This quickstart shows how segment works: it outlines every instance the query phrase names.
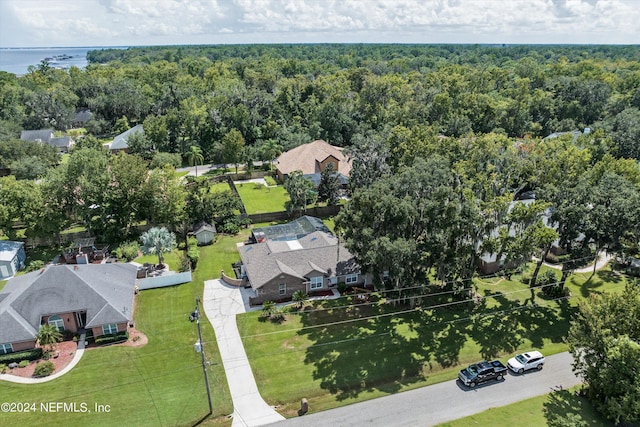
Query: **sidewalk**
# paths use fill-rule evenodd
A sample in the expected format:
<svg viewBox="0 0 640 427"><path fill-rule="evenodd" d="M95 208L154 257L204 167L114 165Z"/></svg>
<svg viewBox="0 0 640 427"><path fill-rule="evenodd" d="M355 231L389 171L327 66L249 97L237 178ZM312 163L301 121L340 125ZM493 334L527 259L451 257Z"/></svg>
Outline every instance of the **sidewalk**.
<svg viewBox="0 0 640 427"><path fill-rule="evenodd" d="M78 341L78 346L74 356L70 363L60 371L46 377L40 378L26 378L8 374L0 374L0 380L16 383L27 384L32 384L48 382L58 378L65 374L75 367L82 357L84 352L85 334L83 333Z"/></svg>
<svg viewBox="0 0 640 427"><path fill-rule="evenodd" d="M596 271L600 270L606 266L611 259L614 257L605 252L599 254L598 259L596 263ZM590 265L576 269L572 272L577 273L591 273L594 269L594 265L590 263ZM558 270L562 270L562 264L551 264L544 261L543 265ZM540 259L534 257L534 260L538 261Z"/></svg>
<svg viewBox="0 0 640 427"><path fill-rule="evenodd" d="M203 302L203 309L214 329L229 387L234 407L232 427L240 427L258 426L280 421L285 419L263 400L258 390L236 323L236 314L245 313L245 305L239 288L227 285L219 280L210 280L205 282Z"/></svg>

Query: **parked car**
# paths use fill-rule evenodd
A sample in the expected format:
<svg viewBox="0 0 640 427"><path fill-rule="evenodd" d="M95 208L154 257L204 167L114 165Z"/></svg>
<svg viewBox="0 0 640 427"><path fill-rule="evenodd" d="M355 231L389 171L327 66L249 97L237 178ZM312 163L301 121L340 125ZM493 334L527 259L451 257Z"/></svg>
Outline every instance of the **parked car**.
<svg viewBox="0 0 640 427"><path fill-rule="evenodd" d="M530 351L530 352L519 354L509 360L507 366L514 372L521 374L528 370L535 369L542 370L545 360L544 356L538 351Z"/></svg>
<svg viewBox="0 0 640 427"><path fill-rule="evenodd" d="M471 388L473 388L478 384L493 379L500 381L504 379L504 375L508 368L503 363L498 360L490 361L485 361L470 365L466 368L460 371L458 376L462 383Z"/></svg>

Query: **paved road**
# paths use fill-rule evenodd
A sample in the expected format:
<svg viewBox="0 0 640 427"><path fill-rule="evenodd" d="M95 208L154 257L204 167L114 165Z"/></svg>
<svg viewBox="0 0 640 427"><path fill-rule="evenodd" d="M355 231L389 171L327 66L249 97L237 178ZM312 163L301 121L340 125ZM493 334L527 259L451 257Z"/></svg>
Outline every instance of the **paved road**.
<svg viewBox="0 0 640 427"><path fill-rule="evenodd" d="M309 414L269 425L286 427L307 426L317 427L354 426L431 426L482 412L489 408L502 406L522 400L548 393L560 387L566 388L579 384L580 380L574 375L571 369L572 359L570 353L562 353L548 357L544 369L540 371L531 371L523 375L509 374L502 383L491 381L472 389L468 389L455 380L363 402L323 412Z"/></svg>

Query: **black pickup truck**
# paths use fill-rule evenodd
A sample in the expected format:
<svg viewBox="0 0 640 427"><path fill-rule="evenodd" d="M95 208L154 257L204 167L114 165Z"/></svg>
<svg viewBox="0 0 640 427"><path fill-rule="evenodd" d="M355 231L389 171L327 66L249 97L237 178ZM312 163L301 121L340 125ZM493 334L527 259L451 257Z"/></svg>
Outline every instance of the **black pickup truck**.
<svg viewBox="0 0 640 427"><path fill-rule="evenodd" d="M478 384L493 379L500 381L504 379L507 368L500 360L490 361L486 361L470 365L466 368L460 371L458 377L462 383L471 388L475 387Z"/></svg>

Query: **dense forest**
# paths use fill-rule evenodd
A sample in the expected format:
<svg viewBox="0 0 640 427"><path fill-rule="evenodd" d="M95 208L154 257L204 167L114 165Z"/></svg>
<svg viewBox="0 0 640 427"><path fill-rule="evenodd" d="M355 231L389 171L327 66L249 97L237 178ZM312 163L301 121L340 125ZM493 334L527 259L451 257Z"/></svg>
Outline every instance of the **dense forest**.
<svg viewBox="0 0 640 427"><path fill-rule="evenodd" d="M592 196L596 185L608 185L621 190L624 184L637 193L640 152L640 48L633 46L322 45L251 45L155 47L89 51L87 69L58 70L43 62L22 76L0 72L0 169L11 172L0 187L0 221L6 234L12 234L11 223L25 225L27 235L48 234L72 222L82 222L97 232L111 228L110 236L119 235L141 220L173 224L192 219L185 211L202 212L192 200L209 206L207 216L215 216L214 203L202 201L205 196L181 194L162 198L142 185L170 187L174 185L160 167L193 161L194 149L204 162L251 163L257 160L270 161L283 151L318 138L346 148L354 160L353 206L359 206L361 195L378 185L392 186L388 196L407 197L405 184L386 180L401 180L402 174L433 172L453 196L466 202L460 224L473 224L476 229L445 236L431 243L448 247L431 266L470 257L458 270L463 277L469 274L480 235L506 218L496 201L512 200L518 193L534 190L556 209L572 196L584 202L581 190ZM62 134L75 126L74 113L88 109L93 113L69 158L39 144L19 141L20 130L51 128ZM144 124L145 136L132 139L129 158L93 154L105 140L137 124ZM637 245L637 240L626 235L598 249ZM151 167L159 172L150 176L163 182L151 184L144 171ZM42 210L12 199L16 194L36 205L44 204ZM133 187L129 193L109 194L124 185ZM414 226L410 240L419 241L420 226ZM420 278L420 269L412 269L406 280ZM586 231L565 229L567 236ZM615 227L621 232L633 233L635 229ZM633 222L633 208L624 219ZM30 179L39 179L40 186L32 186ZM162 201L167 211L154 207ZM588 236L604 233L597 229Z"/></svg>

